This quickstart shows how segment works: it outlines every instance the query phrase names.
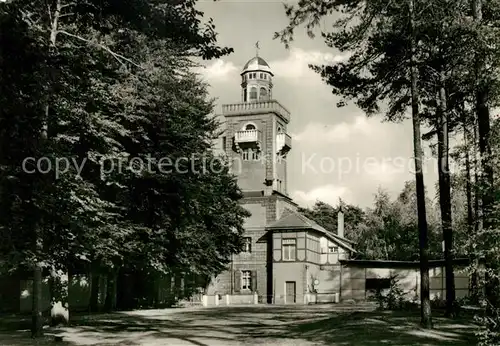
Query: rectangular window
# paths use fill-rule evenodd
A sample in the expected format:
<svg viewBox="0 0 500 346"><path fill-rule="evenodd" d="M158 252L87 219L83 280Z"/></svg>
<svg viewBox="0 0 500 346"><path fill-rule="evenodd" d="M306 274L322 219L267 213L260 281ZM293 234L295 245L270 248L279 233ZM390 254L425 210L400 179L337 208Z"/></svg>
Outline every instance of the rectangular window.
<svg viewBox="0 0 500 346"><path fill-rule="evenodd" d="M249 159L249 150L244 150L242 153L242 158L244 161L248 161Z"/></svg>
<svg viewBox="0 0 500 346"><path fill-rule="evenodd" d="M333 246L329 247L329 252L332 253L337 253L338 251L338 247L336 246Z"/></svg>
<svg viewBox="0 0 500 346"><path fill-rule="evenodd" d="M222 136L222 148L225 152L226 150L227 141L225 135L223 138Z"/></svg>
<svg viewBox="0 0 500 346"><path fill-rule="evenodd" d="M244 239L243 252L247 253L251 253L251 245L252 245L251 241L251 237L245 237Z"/></svg>
<svg viewBox="0 0 500 346"><path fill-rule="evenodd" d="M252 151L252 160L257 161L260 159L260 152L256 151Z"/></svg>
<svg viewBox="0 0 500 346"><path fill-rule="evenodd" d="M263 73L260 73L260 79L261 79L265 78L263 77Z"/></svg>
<svg viewBox="0 0 500 346"><path fill-rule="evenodd" d="M241 280L241 289L244 290L251 290L251 271L245 270L246 271L242 271Z"/></svg>
<svg viewBox="0 0 500 346"><path fill-rule="evenodd" d="M282 256L284 261L294 261L296 258L296 239L292 238L288 238L290 239L283 239L282 242Z"/></svg>

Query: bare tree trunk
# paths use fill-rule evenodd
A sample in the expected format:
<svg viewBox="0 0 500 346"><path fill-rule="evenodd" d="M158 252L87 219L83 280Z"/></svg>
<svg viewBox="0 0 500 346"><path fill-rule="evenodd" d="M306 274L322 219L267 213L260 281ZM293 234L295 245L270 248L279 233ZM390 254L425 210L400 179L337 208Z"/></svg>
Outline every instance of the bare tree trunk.
<svg viewBox="0 0 500 346"><path fill-rule="evenodd" d="M111 269L108 273L107 278L106 295L103 309L105 310L103 311L109 312L114 311L116 308L116 298L117 276L117 270L115 269Z"/></svg>
<svg viewBox="0 0 500 346"><path fill-rule="evenodd" d="M43 265L39 257L42 253L43 249L43 245L42 238L37 230L37 239L35 240L36 244L35 244L37 252L37 257L33 272L33 284L32 317L31 334L32 338L37 338L43 336L43 326L42 303L42 295L43 273Z"/></svg>
<svg viewBox="0 0 500 346"><path fill-rule="evenodd" d="M425 188L422 167L423 152L421 142L421 121L419 111L419 96L417 82L416 50L415 33L414 34L415 26L414 0L409 0L410 27L411 35L411 59L410 63L411 83L411 96L413 128L413 138L415 162L415 169L417 204L419 237L421 288L421 323L424 328L432 328L432 323L430 299L428 257L428 229L426 216L425 193Z"/></svg>
<svg viewBox="0 0 500 346"><path fill-rule="evenodd" d="M38 228L36 235L36 251L37 255L34 271L33 299L32 314L32 337L37 338L43 336L43 320L41 304L42 294L42 287L43 265L40 257L43 252L43 238L39 229ZM56 8L53 14L51 14L51 27L49 39L49 44L50 48L54 48L56 44L56 40L58 28L58 22L62 6L60 0L57 0L56 4ZM47 95L47 102L44 108L44 113L45 117L40 136L43 141L47 140L48 136L48 122L50 107L49 108L50 91Z"/></svg>
<svg viewBox="0 0 500 346"><path fill-rule="evenodd" d="M453 242L452 221L451 198L451 187L449 165L449 138L448 123L446 93L444 86L444 79L443 72L440 72L440 86L437 103L438 126L437 130L438 138L438 160L439 192L439 198L441 214L442 229L444 245L445 270L446 276L446 309L445 316L450 317L454 314L455 284L453 266Z"/></svg>
<svg viewBox="0 0 500 346"><path fill-rule="evenodd" d="M483 75L484 61L477 56L475 69L476 75L476 94L475 92L478 135L481 167L480 187L483 216L483 227L488 231L492 226L491 214L494 202L493 192L494 180L493 167L491 158L492 152L490 142L490 111L488 103L489 95L489 85L484 79ZM498 274L490 275L489 272L498 273L498 266L491 251L485 251L485 263L486 267L485 280L485 294L488 302L487 307L487 314L491 316L499 305L498 289L499 285ZM476 25L481 26L482 20L482 0L473 0L473 14ZM490 240L484 239L484 244L491 244Z"/></svg>
<svg viewBox="0 0 500 346"><path fill-rule="evenodd" d="M91 312L98 312L99 310L99 303L100 281L100 275L95 268L92 268L90 274L91 286L91 290L89 303L89 307Z"/></svg>
<svg viewBox="0 0 500 346"><path fill-rule="evenodd" d="M467 232L469 237L473 236L474 232L474 214L472 196L472 183L470 155L470 144L471 142L467 122L464 115L463 129L464 133L465 161L466 194L467 206ZM478 303L478 285L477 262L477 256L476 251L472 245L469 248L472 269L471 276L470 287L471 297L474 302Z"/></svg>

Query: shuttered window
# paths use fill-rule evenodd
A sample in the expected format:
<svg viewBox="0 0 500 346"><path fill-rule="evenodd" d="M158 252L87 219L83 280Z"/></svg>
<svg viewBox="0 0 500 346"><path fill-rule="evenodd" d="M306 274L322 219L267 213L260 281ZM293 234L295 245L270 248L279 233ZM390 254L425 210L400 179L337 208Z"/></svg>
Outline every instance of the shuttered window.
<svg viewBox="0 0 500 346"><path fill-rule="evenodd" d="M251 290L252 288L251 283L252 275L251 271L249 271L245 270L247 271L242 271L241 282L241 289L244 290Z"/></svg>

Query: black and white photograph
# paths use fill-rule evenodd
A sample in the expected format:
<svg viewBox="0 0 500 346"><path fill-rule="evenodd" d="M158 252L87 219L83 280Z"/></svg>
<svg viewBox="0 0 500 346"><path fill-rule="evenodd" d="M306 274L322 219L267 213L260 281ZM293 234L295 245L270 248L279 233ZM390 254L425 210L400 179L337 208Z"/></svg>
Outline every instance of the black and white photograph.
<svg viewBox="0 0 500 346"><path fill-rule="evenodd" d="M229 346L406 346L500 346L500 0L0 0L0 346L46 345Z"/></svg>

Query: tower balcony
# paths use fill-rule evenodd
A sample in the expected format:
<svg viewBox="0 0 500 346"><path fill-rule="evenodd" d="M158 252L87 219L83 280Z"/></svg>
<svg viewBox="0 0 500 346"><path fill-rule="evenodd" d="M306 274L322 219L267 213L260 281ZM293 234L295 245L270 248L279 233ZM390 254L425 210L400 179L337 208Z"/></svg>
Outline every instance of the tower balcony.
<svg viewBox="0 0 500 346"><path fill-rule="evenodd" d="M255 129L253 130L247 130L239 131L235 133L235 142L238 143L253 143L260 142L262 136L261 131Z"/></svg>
<svg viewBox="0 0 500 346"><path fill-rule="evenodd" d="M291 138L288 134L284 133L279 133L276 140L278 153L285 154L290 151L292 147L291 142L292 142Z"/></svg>
<svg viewBox="0 0 500 346"><path fill-rule="evenodd" d="M252 130L245 130L239 131L235 133L234 141L237 151L241 150L242 147L256 147L260 151L262 140L262 132L256 129Z"/></svg>
<svg viewBox="0 0 500 346"><path fill-rule="evenodd" d="M280 117L287 123L289 122L290 118L290 112L277 101L275 100L270 100L266 101L260 101L246 102L230 104L222 105L222 114L226 117L246 115L260 114L267 113L273 113Z"/></svg>

